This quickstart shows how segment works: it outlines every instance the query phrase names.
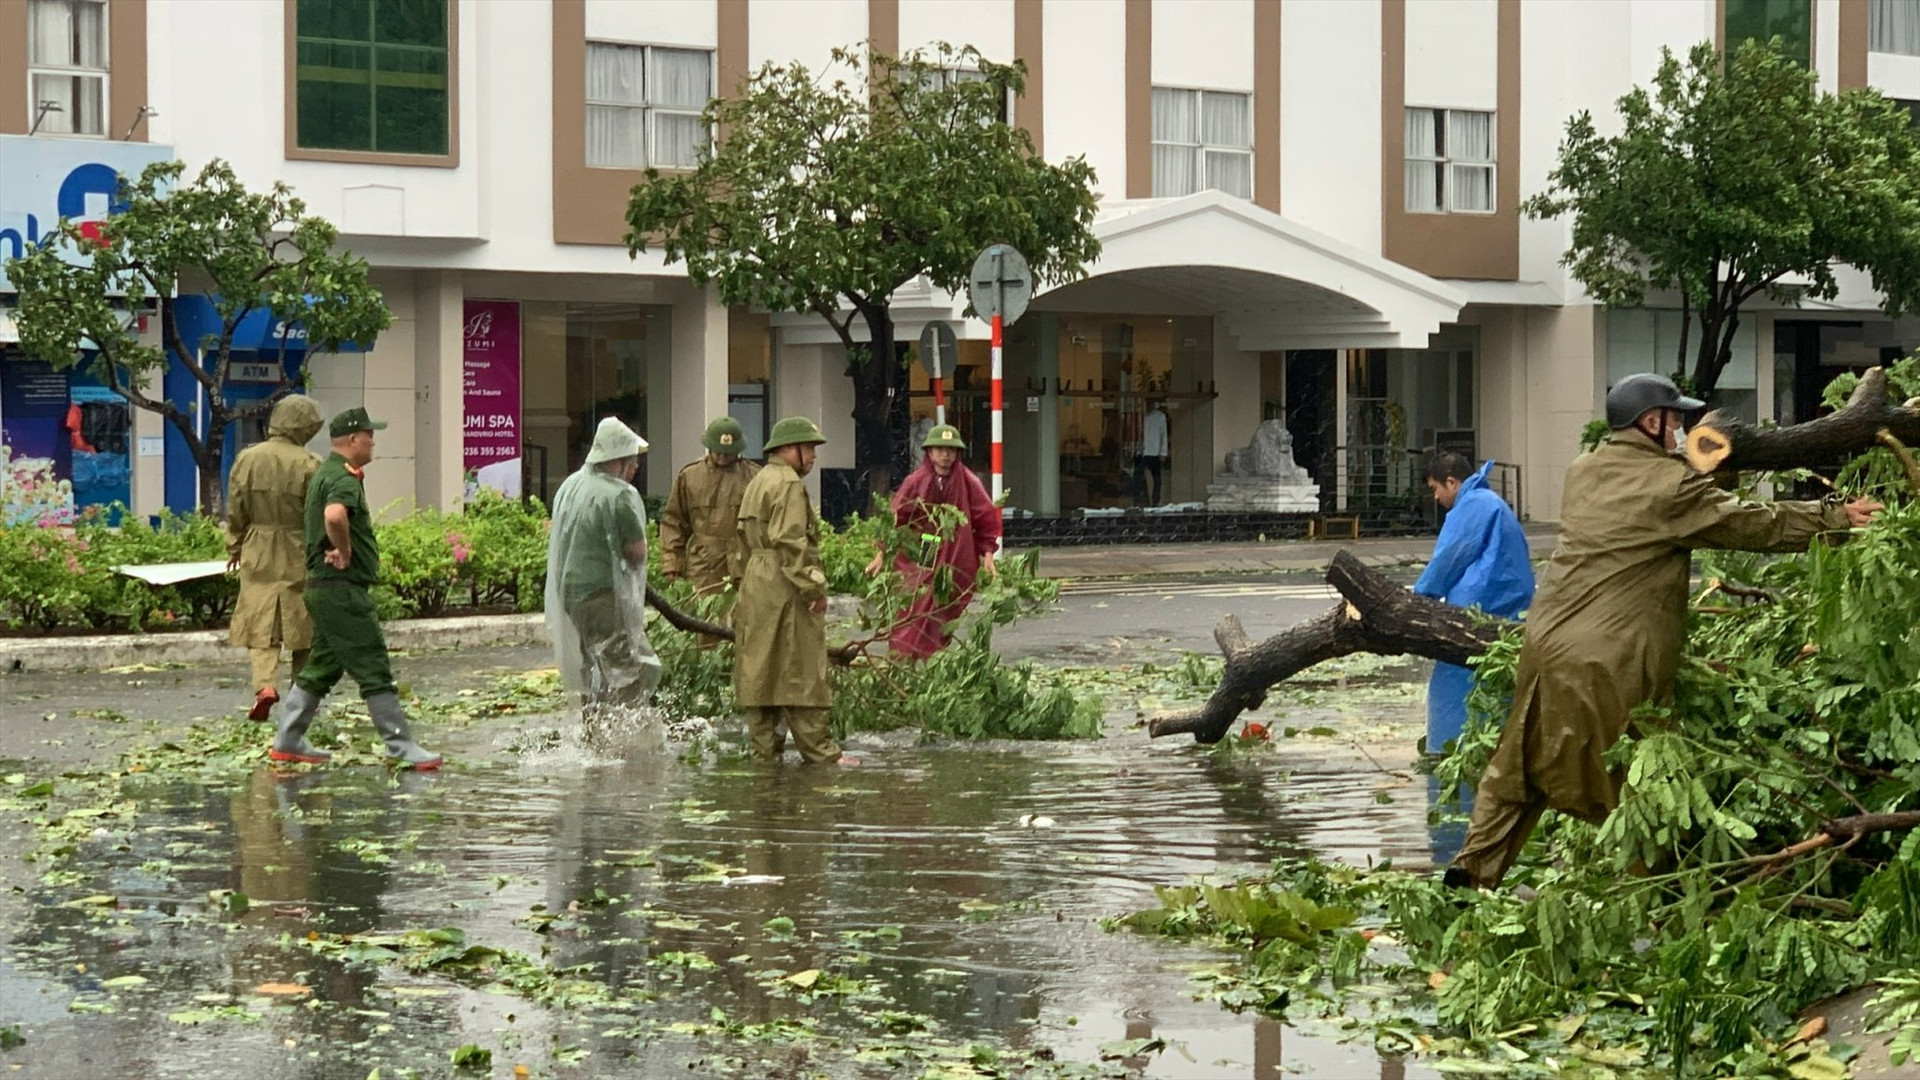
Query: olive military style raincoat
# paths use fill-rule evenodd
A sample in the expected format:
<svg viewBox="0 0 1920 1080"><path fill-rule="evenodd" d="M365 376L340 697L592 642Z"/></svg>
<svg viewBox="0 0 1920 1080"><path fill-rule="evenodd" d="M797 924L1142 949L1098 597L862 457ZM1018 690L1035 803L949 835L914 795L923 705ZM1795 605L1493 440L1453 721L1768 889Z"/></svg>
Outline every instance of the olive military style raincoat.
<svg viewBox="0 0 1920 1080"><path fill-rule="evenodd" d="M739 592L733 615L736 638L734 680L737 703L746 708L777 706L827 708L831 705L825 638L825 615L812 613L810 605L828 595L827 581L820 556L818 522L799 473L776 456L747 485L739 511Z"/></svg>
<svg viewBox="0 0 1920 1080"><path fill-rule="evenodd" d="M324 423L317 402L303 395L290 395L277 403L270 414L267 440L246 449L235 458L230 475L227 529L227 555L238 562L240 592L230 626L229 644L265 652L265 682L259 657L255 657L255 690L272 688L281 646L300 654L310 647L313 629L302 598L307 575L303 536L307 489L321 461L304 448Z"/></svg>
<svg viewBox="0 0 1920 1080"><path fill-rule="evenodd" d="M684 467L676 477L660 517L660 562L664 573L686 577L701 594L718 591L727 584L737 540L739 508L748 485L761 467L741 457L725 467L717 464L705 457Z"/></svg>
<svg viewBox="0 0 1920 1080"><path fill-rule="evenodd" d="M1478 886L1495 886L1510 869L1543 809L1550 808L1590 821L1601 822L1617 805L1620 779L1606 767L1602 755L1625 733L1632 709L1669 700L1682 655L1692 550L1705 548L1782 552L1802 551L1821 533L1849 528L1845 506L1815 502L1751 503L1734 496L1635 429L1619 429L1599 449L1576 460L1566 473L1560 541L1529 611L1512 712L1477 792L1472 824L1456 863Z"/></svg>

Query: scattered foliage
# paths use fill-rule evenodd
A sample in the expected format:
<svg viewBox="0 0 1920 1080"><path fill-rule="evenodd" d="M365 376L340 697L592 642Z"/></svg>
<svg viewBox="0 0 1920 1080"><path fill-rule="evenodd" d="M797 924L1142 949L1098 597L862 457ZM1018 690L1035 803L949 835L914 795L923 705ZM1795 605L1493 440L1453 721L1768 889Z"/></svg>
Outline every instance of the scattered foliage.
<svg viewBox="0 0 1920 1080"><path fill-rule="evenodd" d="M1887 451L1875 449L1840 474L1843 487L1887 499L1890 509L1846 543L1783 558L1721 552L1704 557L1674 701L1642 708L1610 758L1627 781L1618 809L1600 826L1548 813L1504 891L1468 893L1399 872L1295 863L1232 890L1163 890L1161 907L1117 923L1158 933L1203 934L1246 955L1214 987L1224 1002L1271 1001L1281 989L1325 1003L1346 1000L1342 982L1362 976L1394 1001L1370 1022L1381 1044L1443 1057L1478 1058L1516 1075L1545 1074L1574 1060L1594 1076L1846 1076L1845 1052L1799 1032L1806 1006L1879 980L1884 1025L1899 1030L1903 1055L1920 1045L1920 994L1920 831L1833 832L1832 820L1920 808L1920 556L1920 501ZM1468 730L1437 770L1442 791L1472 790L1496 742L1513 686L1521 635L1515 629L1480 659ZM1355 912L1365 944L1335 934L1263 945L1275 910L1299 902ZM1890 371L1903 396L1920 391L1920 365L1905 362ZM1263 899L1258 909L1224 901L1250 893Z"/></svg>

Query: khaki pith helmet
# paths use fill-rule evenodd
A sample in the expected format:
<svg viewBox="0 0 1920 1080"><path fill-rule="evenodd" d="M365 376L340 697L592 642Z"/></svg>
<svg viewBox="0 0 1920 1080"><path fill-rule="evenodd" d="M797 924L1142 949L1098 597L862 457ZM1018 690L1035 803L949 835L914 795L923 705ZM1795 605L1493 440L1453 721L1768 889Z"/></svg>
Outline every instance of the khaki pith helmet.
<svg viewBox="0 0 1920 1080"><path fill-rule="evenodd" d="M737 455L741 453L745 444L744 428L737 420L729 416L723 416L712 421L706 428L702 437L702 446L711 453Z"/></svg>
<svg viewBox="0 0 1920 1080"><path fill-rule="evenodd" d="M821 444L827 441L817 425L812 419L802 416L789 416L776 421L763 448L768 451L795 444Z"/></svg>
<svg viewBox="0 0 1920 1080"><path fill-rule="evenodd" d="M934 426L929 430L922 443L922 449L949 448L964 452L967 448L956 426L942 424Z"/></svg>

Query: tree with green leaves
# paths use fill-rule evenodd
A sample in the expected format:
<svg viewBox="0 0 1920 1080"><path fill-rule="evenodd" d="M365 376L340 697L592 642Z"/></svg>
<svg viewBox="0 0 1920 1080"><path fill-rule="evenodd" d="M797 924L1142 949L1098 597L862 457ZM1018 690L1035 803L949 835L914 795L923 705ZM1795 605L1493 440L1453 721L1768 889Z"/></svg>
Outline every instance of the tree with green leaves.
<svg viewBox="0 0 1920 1080"><path fill-rule="evenodd" d="M896 345L890 303L894 291L922 276L947 291L959 292L976 255L991 242L1009 243L1025 255L1039 284L1075 280L1100 251L1091 229L1096 206L1094 171L1081 156L1049 164L1024 130L1003 122L1008 102L1024 89L1025 66L990 62L974 48L943 45L897 57L843 48L834 52L835 72L817 76L799 63L763 66L737 94L711 101L702 118L719 139L688 174L652 171L634 189L627 214L630 253L658 244L669 263L682 262L695 284L714 284L723 303L820 315L845 346L854 387L855 461L876 493L891 486L892 430L889 406L907 390L903 351Z"/></svg>
<svg viewBox="0 0 1920 1080"><path fill-rule="evenodd" d="M235 332L242 320L256 312L305 327L310 354L351 342L366 348L393 320L362 259L334 249L338 232L327 220L311 215L287 185L277 182L266 192L248 191L225 161L215 159L189 183L180 182L185 166L179 161L154 163L136 179L122 178L119 198L123 211L97 223L62 222L56 236L10 263L7 270L19 293L18 323L22 349L63 369L84 369L135 407L157 413L181 435L200 473L200 510L217 517L225 512L221 461L228 424L267 412L296 386L285 376L266 398L232 404L225 394ZM221 332L186 341L178 315L180 296L188 291L206 290L220 318ZM198 426L194 401L174 401L160 389L170 365L187 372L205 396L204 429ZM159 341L141 334L138 313L158 308Z"/></svg>
<svg viewBox="0 0 1920 1080"><path fill-rule="evenodd" d="M1820 93L1814 75L1784 56L1777 40L1745 42L1727 58L1705 43L1693 48L1684 63L1667 49L1650 88L1637 87L1617 101L1621 131L1604 137L1585 110L1570 119L1548 190L1527 200L1521 210L1535 220L1574 214L1570 245L1561 261L1596 300L1608 306L1640 306L1650 291L1677 292L1683 321L1674 375L1698 394L1711 393L1729 361L1743 306L1762 294L1780 303L1832 298L1838 291L1836 264L1850 264L1870 275L1889 316L1914 308L1920 299L1920 149L1907 114L1873 89Z"/></svg>

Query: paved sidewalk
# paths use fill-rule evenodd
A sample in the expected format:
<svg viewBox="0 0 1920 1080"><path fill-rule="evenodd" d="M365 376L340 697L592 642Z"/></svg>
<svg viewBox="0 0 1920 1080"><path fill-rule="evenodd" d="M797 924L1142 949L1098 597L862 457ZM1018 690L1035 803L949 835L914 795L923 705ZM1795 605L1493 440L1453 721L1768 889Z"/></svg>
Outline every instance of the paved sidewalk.
<svg viewBox="0 0 1920 1080"><path fill-rule="evenodd" d="M1425 563L1432 550L1432 536L1334 541L1278 541L1258 543L1086 546L1042 549L1040 574L1059 579L1180 578L1206 574L1247 575L1321 571L1337 551L1349 548L1368 565L1378 567L1411 566ZM56 671L104 670L135 665L244 664L244 651L227 645L227 630L172 633L0 639L0 675ZM396 621L384 626L390 647L400 650L545 643L543 617L533 614ZM1552 526L1528 526L1529 543L1536 557L1545 557L1556 543L1557 529Z"/></svg>
<svg viewBox="0 0 1920 1080"><path fill-rule="evenodd" d="M1322 571L1338 550L1352 550L1365 564L1376 567L1421 565L1428 561L1433 549L1434 536L1348 540L1256 542L1213 544L1122 545L1082 546L1040 549L1039 573L1047 578L1084 579L1127 577L1183 577L1198 574L1260 574ZM1555 524L1526 525L1529 547L1537 560L1549 555L1557 542L1558 530Z"/></svg>

